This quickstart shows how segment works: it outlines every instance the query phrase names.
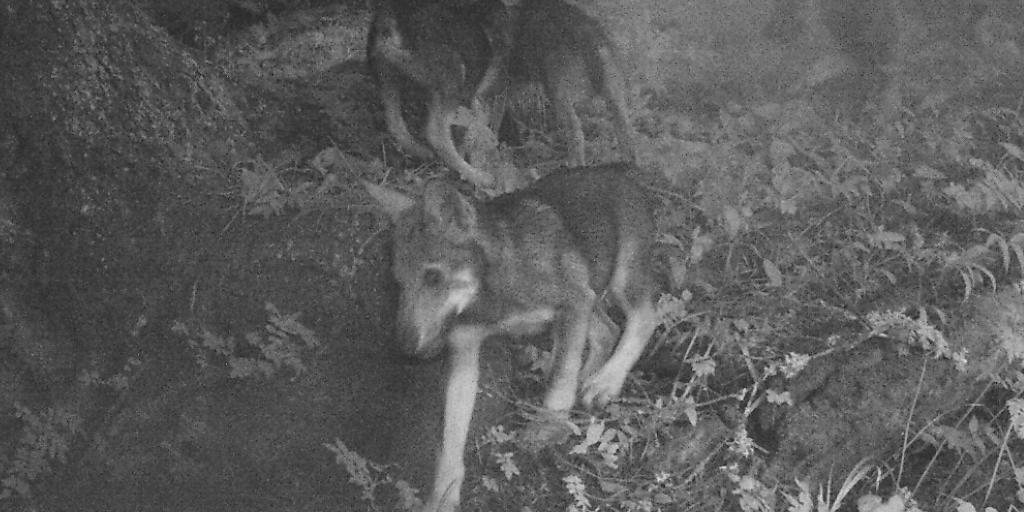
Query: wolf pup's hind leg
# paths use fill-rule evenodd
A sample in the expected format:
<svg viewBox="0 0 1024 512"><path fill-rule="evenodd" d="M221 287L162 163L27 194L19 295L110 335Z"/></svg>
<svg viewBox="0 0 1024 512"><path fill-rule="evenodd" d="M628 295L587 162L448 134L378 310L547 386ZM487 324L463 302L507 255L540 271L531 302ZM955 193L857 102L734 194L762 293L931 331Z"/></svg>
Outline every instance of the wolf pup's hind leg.
<svg viewBox="0 0 1024 512"><path fill-rule="evenodd" d="M649 256L654 232L653 221L649 216L637 214L620 205L624 219L620 228L620 244L616 263L609 287L611 297L626 315L626 324L621 338L613 354L596 373L587 378L583 385L582 402L586 407L603 406L620 394L627 375L644 351L658 324L658 319L654 303L655 288L649 269ZM626 202L637 198L624 198Z"/></svg>
<svg viewBox="0 0 1024 512"><path fill-rule="evenodd" d="M544 403L545 407L553 411L568 411L576 401L584 350L586 346L590 320L596 299L595 293L587 288L562 314L562 326L555 325L554 349L555 353L554 370ZM584 266L582 282L586 282L586 270Z"/></svg>
<svg viewBox="0 0 1024 512"><path fill-rule="evenodd" d="M614 49L609 46L603 46L597 49L597 58L600 63L601 81L601 92L606 100L607 108L611 111L618 138L619 148L624 160L631 163L636 163L636 141L630 121L628 106L626 100L626 81L623 73L618 63L618 57Z"/></svg>
<svg viewBox="0 0 1024 512"><path fill-rule="evenodd" d="M605 309L606 305L599 303L595 306L594 313L591 317L587 338L587 354L583 368L580 375L584 382L598 371L608 359L620 336L621 331L608 315Z"/></svg>
<svg viewBox="0 0 1024 512"><path fill-rule="evenodd" d="M626 325L618 346L613 354L597 373L587 378L583 385L582 402L587 407L602 407L620 394L628 373L642 354L657 325L657 318L653 301L646 299L626 310Z"/></svg>

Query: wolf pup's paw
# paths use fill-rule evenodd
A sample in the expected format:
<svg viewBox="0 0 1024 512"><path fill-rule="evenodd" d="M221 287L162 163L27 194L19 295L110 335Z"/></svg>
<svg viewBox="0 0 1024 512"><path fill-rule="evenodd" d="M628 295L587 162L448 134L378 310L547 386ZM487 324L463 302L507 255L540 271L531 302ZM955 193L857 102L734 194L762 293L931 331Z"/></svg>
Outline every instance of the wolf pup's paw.
<svg viewBox="0 0 1024 512"><path fill-rule="evenodd" d="M627 372L616 371L606 366L594 375L590 377L583 383L581 403L587 408L602 407L606 406L612 400L619 396L623 387Z"/></svg>
<svg viewBox="0 0 1024 512"><path fill-rule="evenodd" d="M454 492L450 489L442 496L431 495L427 502L422 505L417 512L458 512L461 510L459 490L455 488Z"/></svg>

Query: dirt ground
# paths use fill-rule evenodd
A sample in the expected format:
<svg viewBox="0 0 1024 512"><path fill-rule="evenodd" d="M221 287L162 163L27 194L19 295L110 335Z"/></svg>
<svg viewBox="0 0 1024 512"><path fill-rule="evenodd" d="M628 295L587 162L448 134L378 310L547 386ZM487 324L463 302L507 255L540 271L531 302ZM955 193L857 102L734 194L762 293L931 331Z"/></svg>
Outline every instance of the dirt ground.
<svg viewBox="0 0 1024 512"><path fill-rule="evenodd" d="M161 312L140 335L142 345L164 347L164 353L146 361L137 373L142 376L104 421L111 425L76 463L62 470L63 485L45 500L49 510L163 510L172 511L251 510L348 510L362 505L345 472L324 445L339 440L372 461L391 465L391 474L426 489L440 428L442 361L410 361L391 350L390 341L395 289L388 275L387 231L355 192L350 207L306 216L287 215L263 219L195 216L194 231L174 239L193 248L193 259L178 262L174 272L195 277L189 284L162 292L166 303L181 309ZM203 318L210 329L230 336L261 327L264 300L273 303L283 312L301 312L300 321L315 332L322 345L303 374L234 380L205 375L182 349L187 340L168 329L170 319ZM485 358L484 389L503 386L508 364L505 350L497 344ZM483 395L480 414L483 421L494 422L506 406Z"/></svg>

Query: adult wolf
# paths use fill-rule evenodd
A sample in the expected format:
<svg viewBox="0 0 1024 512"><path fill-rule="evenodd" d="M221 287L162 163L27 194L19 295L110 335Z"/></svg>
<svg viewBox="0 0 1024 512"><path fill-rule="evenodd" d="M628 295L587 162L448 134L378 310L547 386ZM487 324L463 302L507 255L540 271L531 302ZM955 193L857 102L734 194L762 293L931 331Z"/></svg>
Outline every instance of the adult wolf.
<svg viewBox="0 0 1024 512"><path fill-rule="evenodd" d="M437 157L466 180L482 186L493 184L493 176L466 161L455 146L451 130L461 106L485 115L485 105L515 86L534 82L542 84L560 123L568 130L569 165L585 164L585 141L581 123L575 108L577 101L596 94L604 97L613 117L624 160L635 161L634 143L625 97L625 81L617 61L618 52L602 25L579 9L560 0L510 0L481 0L458 2L454 0L381 0L377 5L370 28L367 54L370 67L378 83L388 130L403 151L418 158ZM426 93L427 120L424 134L428 147L420 143L410 132L402 115L403 87L411 83ZM505 105L492 105L490 125L496 129L505 110Z"/></svg>
<svg viewBox="0 0 1024 512"><path fill-rule="evenodd" d="M556 172L522 191L482 203L472 201L447 184L431 182L420 200L370 183L365 187L394 221L393 272L401 290L396 332L405 353L427 359L446 351L448 374L446 383L443 439L427 511L449 512L458 507L464 474L463 455L477 389L480 344L490 336L535 334L550 326L556 362L543 405L552 411L566 411L575 404L578 393L586 406L605 404L620 393L627 374L642 353L657 323L653 299L655 288L648 264L655 231L648 198L621 164ZM617 346L605 310L604 297L624 312L626 322Z"/></svg>
<svg viewBox="0 0 1024 512"><path fill-rule="evenodd" d="M626 81L619 62L619 51L600 22L577 7L559 0L522 0L517 17L517 28L514 33L514 43L509 60L509 73L513 84L532 82L542 85L560 123L568 135L568 164L578 166L585 165L585 141L581 122L576 111L576 102L591 96L602 96L614 121L620 152L624 161L635 162L634 138L626 98Z"/></svg>
<svg viewBox="0 0 1024 512"><path fill-rule="evenodd" d="M455 1L432 0L380 0L376 5L368 36L367 59L371 71L377 81L388 130L402 151L419 158L431 158L435 155L464 179L479 185L490 185L493 177L469 164L460 154L453 141L451 130L460 107L480 108L478 98L487 96L503 65L502 52L508 47L502 44L493 27L505 22L492 21L502 17L504 6L499 0L478 0L461 7ZM417 87L426 94L426 123L424 134L429 147L423 145L410 132L402 113L403 93L411 84Z"/></svg>

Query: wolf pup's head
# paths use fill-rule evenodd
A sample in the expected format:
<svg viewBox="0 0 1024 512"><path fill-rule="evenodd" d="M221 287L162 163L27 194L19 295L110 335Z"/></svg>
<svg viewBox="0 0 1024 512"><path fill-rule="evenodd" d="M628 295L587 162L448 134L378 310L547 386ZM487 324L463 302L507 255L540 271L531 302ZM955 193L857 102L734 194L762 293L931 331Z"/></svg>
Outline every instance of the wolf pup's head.
<svg viewBox="0 0 1024 512"><path fill-rule="evenodd" d="M401 349L405 354L421 358L432 358L444 349L446 330L452 320L477 300L480 288L482 258L475 243L477 215L474 205L453 188L438 181L428 183L422 200L417 200L400 192L365 182L366 189L393 221L393 274L402 289L397 321L397 332Z"/></svg>

